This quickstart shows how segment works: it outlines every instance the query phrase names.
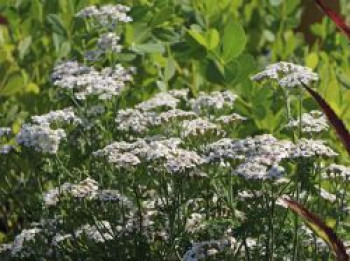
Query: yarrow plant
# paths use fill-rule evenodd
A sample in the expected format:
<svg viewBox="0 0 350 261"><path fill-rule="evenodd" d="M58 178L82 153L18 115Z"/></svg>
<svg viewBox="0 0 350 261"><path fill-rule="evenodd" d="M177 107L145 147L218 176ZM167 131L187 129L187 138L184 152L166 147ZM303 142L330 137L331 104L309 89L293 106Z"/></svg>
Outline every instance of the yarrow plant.
<svg viewBox="0 0 350 261"><path fill-rule="evenodd" d="M69 60L59 61L52 70L51 81L58 109L33 116L16 131L8 127L0 127L0 150L6 164L11 164L11 159L24 158L23 174L11 193L19 193L29 186L36 187L33 203L23 200L23 208L29 216L0 248L0 258L19 260L182 260L190 261L205 260L266 260L283 259L290 260L327 259L330 255L329 240L320 238L287 209L289 200L295 199L321 215L329 215L341 237L347 236L350 167L343 165L342 153L329 137L330 125L324 112L313 110L303 113L301 107L288 107L288 117L281 120L280 128L271 133L253 116L267 114L267 110L250 104L235 86L222 88L216 83L196 91L193 83L181 86L170 76L165 85L158 84L165 74L171 74L172 66L186 76L188 69L164 60L165 52L156 50L157 42L146 46L153 52L142 54L123 42L139 32L124 31L132 29L119 26L134 21L128 14L131 9L124 5L88 6L75 15L87 25L87 34L95 38L90 50L79 50L81 55ZM308 86L320 80L318 74L306 67L286 62L278 62L250 78L255 81L270 80L285 89ZM160 60L158 67L147 64L144 69L139 63L149 54ZM252 95L259 92L261 87L257 84L252 87ZM155 82L143 78L142 73L150 74ZM152 94L147 92L147 88L152 88ZM168 68L160 69L165 63ZM157 83L161 88L154 90ZM111 60L109 54L115 54Z"/></svg>

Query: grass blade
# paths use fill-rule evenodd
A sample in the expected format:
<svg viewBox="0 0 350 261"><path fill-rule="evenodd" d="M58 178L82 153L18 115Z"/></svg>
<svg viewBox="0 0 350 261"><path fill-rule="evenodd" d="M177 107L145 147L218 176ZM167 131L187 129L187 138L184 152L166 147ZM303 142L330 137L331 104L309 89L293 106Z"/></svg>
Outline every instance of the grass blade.
<svg viewBox="0 0 350 261"><path fill-rule="evenodd" d="M7 25L8 23L7 19L5 17L0 15L0 25Z"/></svg>
<svg viewBox="0 0 350 261"><path fill-rule="evenodd" d="M333 21L337 26L337 27L345 33L350 40L350 28L345 22L343 18L338 15L338 14L326 6L325 5L322 1L323 0L315 0L317 5L318 5L329 18L333 20Z"/></svg>
<svg viewBox="0 0 350 261"><path fill-rule="evenodd" d="M348 261L349 257L346 252L344 245L341 240L337 237L336 233L329 227L318 217L312 213L300 204L288 198L284 197L279 199L288 206L288 208L305 220L310 228L330 246L336 257L337 261Z"/></svg>

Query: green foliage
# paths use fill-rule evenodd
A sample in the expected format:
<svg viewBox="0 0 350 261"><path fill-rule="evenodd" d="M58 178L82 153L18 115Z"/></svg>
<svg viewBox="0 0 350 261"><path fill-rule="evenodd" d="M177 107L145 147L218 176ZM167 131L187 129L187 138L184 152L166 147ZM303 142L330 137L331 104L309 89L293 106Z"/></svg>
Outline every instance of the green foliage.
<svg viewBox="0 0 350 261"><path fill-rule="evenodd" d="M102 217L111 222L125 217L124 209L119 212L112 203L105 207L98 203L73 200L67 196L59 209L43 207L42 195L48 190L68 182L77 183L91 176L105 188L117 188L142 209L141 201L152 198L146 192L155 191L167 202L163 204L165 216L158 216L154 226L162 227L166 218L171 221L167 232L171 236L165 240L157 238L152 245L142 233L132 233L123 239L96 246L86 238L80 241L68 240L64 250L55 254L57 260L101 259L122 260L136 260L143 256L145 260L178 260L191 243L221 237L230 226L235 228L233 234L240 244L236 253L225 253L218 259L229 260L242 249L247 249L250 237L259 238L267 252L262 254L253 249L245 250L243 259L258 260L293 255L294 260L308 259L316 253L320 259L327 260L329 252L322 252L317 248L305 249L297 234L300 225L293 215L275 206L275 198L284 193L294 194L315 212L330 218L341 237L349 237L347 218L337 213L349 202L344 198L334 206L317 198L316 186L324 187L334 192L341 189L348 191L346 185L319 179L320 168L331 162L317 159L313 162L305 161L284 165L290 182L282 185L271 182L248 182L233 176L219 165L204 167L209 179L184 178L180 176L169 177L163 174L154 177L146 164L127 173L91 156L93 152L114 141L131 141L138 133L118 131L115 122L116 111L131 107L154 96L158 92L185 88L190 90L187 99L197 98L202 92L229 90L238 95L234 109L226 108L202 112L201 116L215 119L224 114L235 112L249 119L242 124L224 126L227 137L239 139L266 133L295 141L299 134L285 128L289 117L296 118L300 113L317 109L317 103L304 93L293 93L289 96L277 86L270 82L259 84L253 83L250 77L268 64L283 60L305 65L320 75L320 82L314 87L349 128L350 124L350 50L348 41L327 18L309 27L316 39L314 43L305 42L304 32L298 30L303 14L303 7L307 1L295 0L132 0L116 1L132 8L129 14L133 19L132 23L120 24L112 30L120 36L121 53L105 53L97 61L91 62L84 56L87 51L95 50L99 36L109 30L93 22L74 16L78 11L92 4L100 6L117 3L109 0L0 0L0 13L9 20L8 26L0 25L0 127L9 126L16 135L25 122L30 122L30 117L72 105L81 117L91 120L94 127L86 129L69 125L66 130L70 134L56 155L43 155L29 148L17 147L14 153L0 156L2 167L0 178L0 242L9 242L24 228L44 217L62 216L66 223L61 226L72 231L77 223ZM51 75L55 64L69 59L78 60L84 65L93 66L99 70L119 63L126 67L132 66L137 69L131 86L117 98L102 103L106 111L98 118L89 119L87 110L99 103L98 99L77 100L72 93L61 91L53 85ZM195 234L185 232L186 221L192 213L191 205L185 205L194 198L203 198L199 205L203 211L206 228ZM330 132L316 137L327 141L340 155L336 161L340 164L349 164L349 158L334 133ZM148 135L178 135L180 122L174 121L152 129ZM185 148L199 148L218 138L212 133L198 138L185 138ZM263 197L245 202L239 200L238 192L244 188L249 192L260 191ZM3 139L0 135L0 142L16 145L15 138ZM301 186L308 193L305 199L298 196ZM181 100L180 109L190 110L190 105ZM342 1L342 13L347 14L346 1ZM45 243L38 253L45 257ZM217 201L212 202L213 195L219 195ZM296 249L290 248L290 241L294 242ZM291 115L285 112L289 105ZM238 166L234 160L231 166ZM246 212L243 218L239 212Z"/></svg>

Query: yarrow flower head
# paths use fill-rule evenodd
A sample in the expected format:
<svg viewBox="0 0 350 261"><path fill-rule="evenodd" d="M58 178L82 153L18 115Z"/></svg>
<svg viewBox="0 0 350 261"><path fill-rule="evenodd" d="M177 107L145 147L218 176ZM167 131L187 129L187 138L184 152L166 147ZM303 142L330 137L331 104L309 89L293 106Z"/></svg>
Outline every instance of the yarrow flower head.
<svg viewBox="0 0 350 261"><path fill-rule="evenodd" d="M130 7L118 4L119 5L106 5L99 8L95 6L90 6L79 11L76 15L76 17L87 18L93 19L98 22L101 26L109 28L113 28L119 23L128 23L132 21L132 18L126 14L130 11Z"/></svg>
<svg viewBox="0 0 350 261"><path fill-rule="evenodd" d="M160 92L150 99L144 102L139 103L136 107L136 109L139 109L144 111L148 111L161 107L176 108L180 100L176 98L172 95L167 92Z"/></svg>
<svg viewBox="0 0 350 261"><path fill-rule="evenodd" d="M37 151L45 153L54 154L58 151L61 140L66 137L66 133L63 129L59 129L53 130L49 126L43 125L38 125L24 124L19 132L16 137L18 144L23 145L27 147L33 147Z"/></svg>
<svg viewBox="0 0 350 261"><path fill-rule="evenodd" d="M238 96L234 94L230 91L225 91L221 92L219 91L215 91L208 94L203 92L200 92L197 98L190 101L192 108L192 110L196 112L196 113L200 113L203 109L221 109L225 107L223 106L227 106L232 108L237 97Z"/></svg>
<svg viewBox="0 0 350 261"><path fill-rule="evenodd" d="M296 143L295 147L291 153L291 157L294 158L303 158L318 157L322 157L329 158L334 157L338 155L335 151L326 145L325 146L325 141L321 140L305 139L301 139Z"/></svg>
<svg viewBox="0 0 350 261"><path fill-rule="evenodd" d="M49 126L52 123L58 122L78 124L82 122L81 119L76 116L72 107L71 107L66 108L61 110L51 111L49 113L41 115L32 116L31 118L33 122L39 125L45 125Z"/></svg>
<svg viewBox="0 0 350 261"><path fill-rule="evenodd" d="M92 67L81 65L75 61L67 61L67 62L59 64L55 67L52 76L53 84L64 89L70 89L75 91L74 95L78 99L85 100L89 95L98 96L99 99L104 100L112 98L114 96L118 96L125 87L128 82L132 81L132 76L133 68L126 69L121 65L117 65L113 68L107 67L99 71L98 71Z"/></svg>
<svg viewBox="0 0 350 261"><path fill-rule="evenodd" d="M193 136L202 135L209 132L213 132L217 134L219 134L223 131L220 129L220 126L214 123L213 123L206 119L202 118L196 118L198 119L190 120L186 120L182 122L181 126L182 130L181 135L183 137Z"/></svg>
<svg viewBox="0 0 350 261"><path fill-rule="evenodd" d="M277 80L280 86L290 88L296 87L302 85L309 85L311 82L318 81L319 78L317 74L313 72L310 68L286 62L279 62L274 64L267 66L265 70L251 77L252 81L261 81L266 79L270 79Z"/></svg>
<svg viewBox="0 0 350 261"><path fill-rule="evenodd" d="M328 129L329 127L326 116L320 111L314 110L307 113L302 114L301 118L299 118L296 120L291 120L286 126L286 128L298 128L301 124L302 132L305 133L319 133Z"/></svg>

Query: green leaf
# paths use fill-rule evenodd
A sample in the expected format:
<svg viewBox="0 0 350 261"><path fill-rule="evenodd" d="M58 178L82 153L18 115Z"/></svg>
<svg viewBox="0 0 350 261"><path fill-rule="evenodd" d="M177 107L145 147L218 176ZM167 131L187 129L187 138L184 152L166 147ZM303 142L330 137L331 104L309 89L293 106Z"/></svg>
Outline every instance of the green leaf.
<svg viewBox="0 0 350 261"><path fill-rule="evenodd" d="M219 39L220 37L218 31L215 29L210 29L206 34L206 47L208 50L212 50L216 48L217 47L219 43Z"/></svg>
<svg viewBox="0 0 350 261"><path fill-rule="evenodd" d="M231 60L237 57L244 51L246 44L246 36L244 31L242 27L239 23L232 21L225 26L223 34L222 39L223 50L222 57L226 64L227 63L231 61Z"/></svg>
<svg viewBox="0 0 350 261"><path fill-rule="evenodd" d="M32 38L31 36L27 36L23 41L21 41L18 47L19 51L19 59L22 60L23 60L23 59L28 52L29 50L29 48L32 42Z"/></svg>
<svg viewBox="0 0 350 261"><path fill-rule="evenodd" d="M139 54L154 53L164 53L165 51L165 46L160 43L147 43L143 44L133 44L130 49L135 52Z"/></svg>
<svg viewBox="0 0 350 261"><path fill-rule="evenodd" d="M59 35L63 36L67 36L67 32L64 26L63 25L61 18L56 14L51 14L47 16L47 21L48 23L51 27L53 32L57 33Z"/></svg>
<svg viewBox="0 0 350 261"><path fill-rule="evenodd" d="M21 72L16 72L12 74L11 74L8 79L5 85L5 86L0 89L0 95L3 96L10 96L15 94L24 90L24 78Z"/></svg>
<svg viewBox="0 0 350 261"><path fill-rule="evenodd" d="M305 62L306 66L312 69L315 69L318 63L319 59L317 54L313 52L313 53L308 54L305 59Z"/></svg>
<svg viewBox="0 0 350 261"><path fill-rule="evenodd" d="M192 29L188 31L190 36L197 42L201 45L205 47L207 46L207 41L205 36L203 35L198 31L194 29Z"/></svg>

